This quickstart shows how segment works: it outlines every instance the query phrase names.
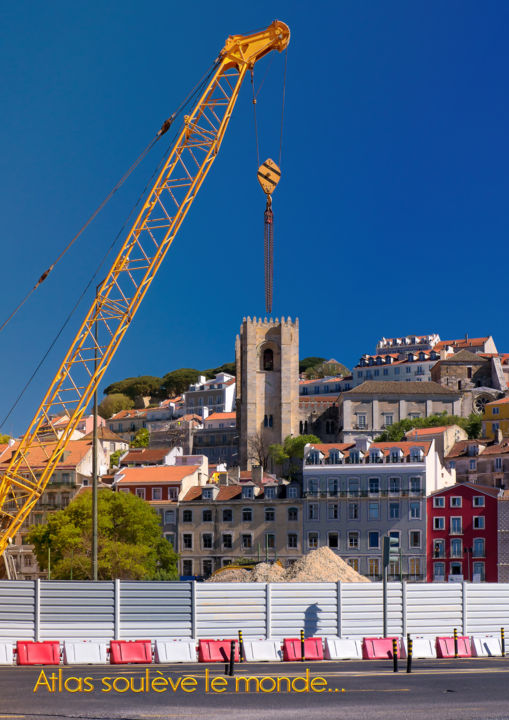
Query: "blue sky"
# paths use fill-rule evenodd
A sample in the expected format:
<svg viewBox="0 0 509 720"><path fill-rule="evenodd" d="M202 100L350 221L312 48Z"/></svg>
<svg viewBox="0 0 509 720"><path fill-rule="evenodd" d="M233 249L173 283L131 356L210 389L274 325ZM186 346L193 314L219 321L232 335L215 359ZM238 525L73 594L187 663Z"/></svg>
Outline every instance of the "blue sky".
<svg viewBox="0 0 509 720"><path fill-rule="evenodd" d="M186 3L97 0L41 3L21 0L3 5L0 13L1 121L2 317L7 315L66 244L217 56L228 34L256 31L277 17L289 24L292 34L288 57L282 180L274 196L275 228L274 316L300 317L301 355L333 356L351 366L383 336L436 331L444 338L493 334L499 350L509 350L506 283L509 177L507 2L402 1L324 2ZM264 315L263 260L263 195L258 185L250 87L245 84L219 156L107 374L106 382L138 374L161 375L177 367L207 368L233 359L235 337L243 316ZM158 163L163 148L157 147L2 335L0 415L5 415L52 339ZM261 156L278 158L283 56L276 56L258 100ZM85 310L82 306L2 431L21 433L38 404ZM267 57L256 71L259 83L269 63Z"/></svg>

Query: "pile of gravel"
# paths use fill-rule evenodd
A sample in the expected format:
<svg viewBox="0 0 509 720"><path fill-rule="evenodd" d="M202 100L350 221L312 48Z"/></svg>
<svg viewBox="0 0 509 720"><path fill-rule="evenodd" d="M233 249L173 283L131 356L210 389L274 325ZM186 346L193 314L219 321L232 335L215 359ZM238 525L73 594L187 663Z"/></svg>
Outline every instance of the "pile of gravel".
<svg viewBox="0 0 509 720"><path fill-rule="evenodd" d="M368 578L361 575L328 547L322 547L307 554L286 569L278 564L260 563L251 571L238 568L227 569L210 578L206 582L335 582L339 581L346 582L370 582Z"/></svg>

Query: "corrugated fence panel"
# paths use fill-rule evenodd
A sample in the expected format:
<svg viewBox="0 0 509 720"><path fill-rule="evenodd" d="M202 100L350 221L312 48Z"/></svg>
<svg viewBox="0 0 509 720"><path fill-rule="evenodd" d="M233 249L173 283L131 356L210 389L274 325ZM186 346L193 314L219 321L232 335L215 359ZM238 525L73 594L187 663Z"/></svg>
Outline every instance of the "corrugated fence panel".
<svg viewBox="0 0 509 720"><path fill-rule="evenodd" d="M114 636L114 582L40 581L40 640L71 640L111 640Z"/></svg>
<svg viewBox="0 0 509 720"><path fill-rule="evenodd" d="M119 639L151 639L175 637L192 637L192 591L190 582L120 582L120 620Z"/></svg>
<svg viewBox="0 0 509 720"><path fill-rule="evenodd" d="M435 635L452 635L455 626L462 633L463 610L462 605L462 583L424 584L416 583L407 585L407 632L412 634ZM486 600L489 593L485 593Z"/></svg>
<svg viewBox="0 0 509 720"><path fill-rule="evenodd" d="M266 585L259 583L197 583L196 588L196 637L216 639L226 637L237 637L238 630L242 630L245 638L254 637L265 637L266 623L265 603L266 599Z"/></svg>
<svg viewBox="0 0 509 720"><path fill-rule="evenodd" d="M466 584L467 591L466 595L467 615L467 629L469 634L499 634L501 626L509 630L509 586L493 583L488 584Z"/></svg>
<svg viewBox="0 0 509 720"><path fill-rule="evenodd" d="M298 637L301 629L304 629L306 637L332 635L337 635L337 583L273 583L271 587L271 635L276 638L293 637Z"/></svg>
<svg viewBox="0 0 509 720"><path fill-rule="evenodd" d="M362 637L381 636L383 632L383 583L343 583L341 591L341 636ZM401 583L388 583L387 594L388 601L387 628L389 635L401 635L403 631L402 600Z"/></svg>
<svg viewBox="0 0 509 720"><path fill-rule="evenodd" d="M35 640L35 581L9 581L0 581L0 640Z"/></svg>

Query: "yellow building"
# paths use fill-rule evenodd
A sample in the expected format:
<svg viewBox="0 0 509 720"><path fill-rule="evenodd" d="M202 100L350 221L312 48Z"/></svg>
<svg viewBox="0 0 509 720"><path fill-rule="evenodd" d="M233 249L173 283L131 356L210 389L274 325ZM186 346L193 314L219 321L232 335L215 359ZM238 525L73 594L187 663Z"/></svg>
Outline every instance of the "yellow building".
<svg viewBox="0 0 509 720"><path fill-rule="evenodd" d="M485 407L482 426L484 437L491 439L495 438L499 429L504 437L509 435L509 396L498 400L487 403Z"/></svg>

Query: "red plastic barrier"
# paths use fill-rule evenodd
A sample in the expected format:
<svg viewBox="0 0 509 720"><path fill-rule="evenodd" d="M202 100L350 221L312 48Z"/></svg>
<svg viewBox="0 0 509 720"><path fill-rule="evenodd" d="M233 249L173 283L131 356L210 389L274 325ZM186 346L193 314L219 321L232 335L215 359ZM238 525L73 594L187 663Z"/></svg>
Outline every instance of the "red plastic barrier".
<svg viewBox="0 0 509 720"><path fill-rule="evenodd" d="M46 641L40 642L18 641L16 650L17 656L17 665L60 665L60 645L58 641Z"/></svg>
<svg viewBox="0 0 509 720"><path fill-rule="evenodd" d="M198 649L198 662L221 662L225 663L230 661L231 645L232 639L213 640L207 639L200 639ZM235 641L235 649L234 658L235 662L239 662L240 660L238 641Z"/></svg>
<svg viewBox="0 0 509 720"><path fill-rule="evenodd" d="M304 639L304 649L305 661L312 661L323 660L323 645L321 637L314 637ZM283 640L283 661L301 661L301 642L300 638L287 638Z"/></svg>
<svg viewBox="0 0 509 720"><path fill-rule="evenodd" d="M137 663L150 664L152 660L151 640L137 640L133 641L110 641L110 664L120 664Z"/></svg>
<svg viewBox="0 0 509 720"><path fill-rule="evenodd" d="M437 658L454 658L454 637L437 637L436 640ZM471 657L472 653L470 639L468 636L458 636L458 657Z"/></svg>
<svg viewBox="0 0 509 720"><path fill-rule="evenodd" d="M396 639L398 644L398 657L403 657L402 646L399 638L363 638L363 659L371 660L384 659L393 659L393 639Z"/></svg>

